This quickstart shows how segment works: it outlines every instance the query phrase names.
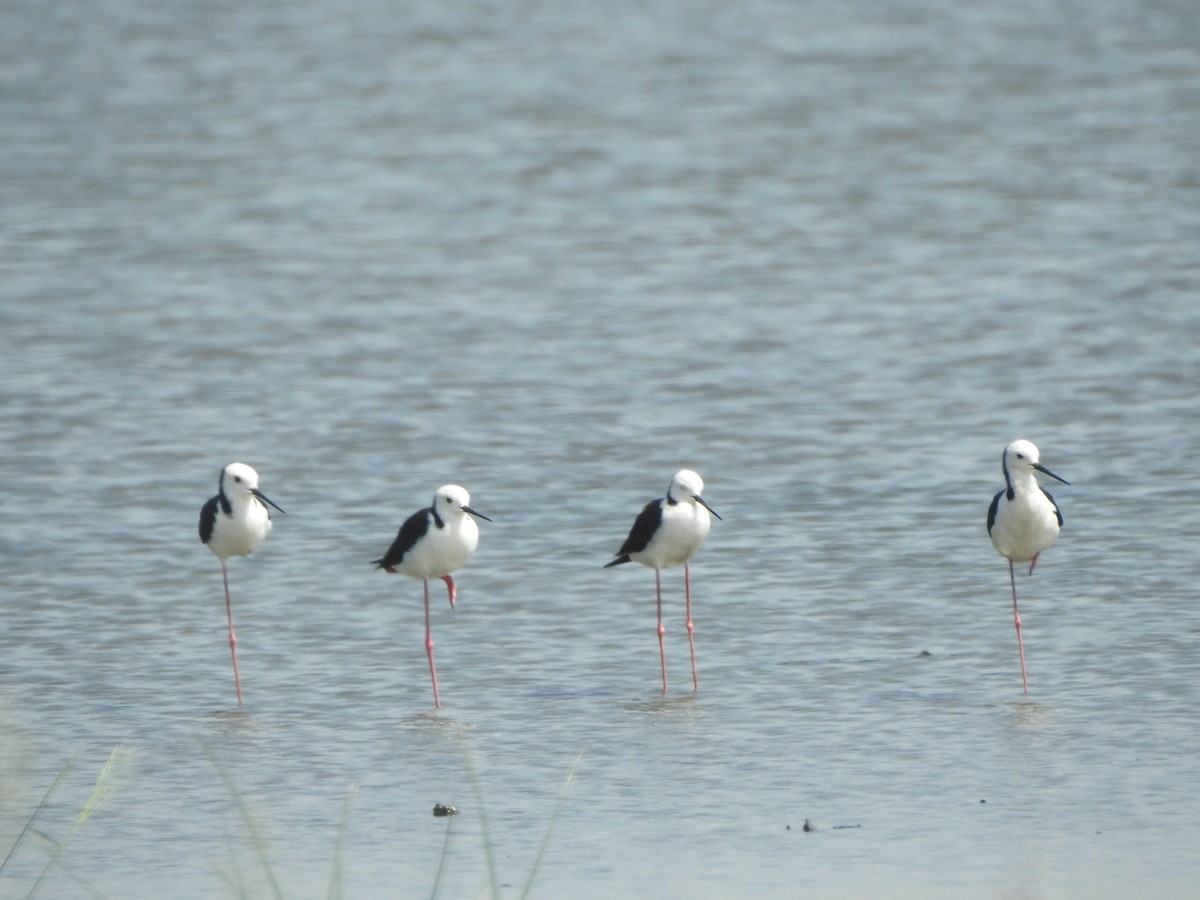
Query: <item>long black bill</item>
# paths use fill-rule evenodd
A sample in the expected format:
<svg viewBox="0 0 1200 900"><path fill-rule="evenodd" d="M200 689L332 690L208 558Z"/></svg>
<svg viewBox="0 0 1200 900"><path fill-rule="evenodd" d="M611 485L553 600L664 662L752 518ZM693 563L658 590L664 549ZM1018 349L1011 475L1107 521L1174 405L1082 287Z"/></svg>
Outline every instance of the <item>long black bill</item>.
<svg viewBox="0 0 1200 900"><path fill-rule="evenodd" d="M490 518L480 513L468 506L463 506L461 510L477 518L492 522Z"/></svg>
<svg viewBox="0 0 1200 900"><path fill-rule="evenodd" d="M694 495L693 499L700 504L719 520L723 520L721 516L707 504L707 502L699 495Z"/></svg>
<svg viewBox="0 0 1200 900"><path fill-rule="evenodd" d="M272 501L262 492L256 488L251 490L251 493L258 499L266 504L268 504L276 509L280 512L285 514L284 510Z"/></svg>
<svg viewBox="0 0 1200 900"><path fill-rule="evenodd" d="M1064 484L1069 484L1069 482L1059 476L1058 476L1043 466L1039 463L1034 463L1032 468L1050 477L1055 479Z"/></svg>

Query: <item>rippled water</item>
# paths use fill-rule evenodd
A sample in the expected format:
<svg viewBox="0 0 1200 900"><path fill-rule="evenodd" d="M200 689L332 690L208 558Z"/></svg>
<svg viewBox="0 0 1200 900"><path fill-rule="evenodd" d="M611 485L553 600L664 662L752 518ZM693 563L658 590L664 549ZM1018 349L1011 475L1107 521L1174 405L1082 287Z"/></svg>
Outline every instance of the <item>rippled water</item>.
<svg viewBox="0 0 1200 900"><path fill-rule="evenodd" d="M0 263L3 630L0 635L0 849L6 851L65 761L84 750L36 824L63 838L114 745L136 748L121 791L77 831L40 895L148 897L268 896L267 867L288 897L325 897L336 856L348 897L422 896L431 892L451 822L441 896L489 896L487 842L502 895L518 896L554 823L533 893L545 897L1064 897L1193 896L1200 879L1200 672L1195 455L1200 273L1200 18L1191 2L797 4L313 3L11 3L0 37ZM718 521L693 568L701 692L689 692L680 572L665 573L672 694L660 697L651 572L603 568L638 511L684 464L702 472ZM452 613L440 598L433 617L444 710L431 713L418 584L371 570L402 520L447 480L465 484L488 522ZM982 526L1005 442L1027 436L1071 486L1055 488L1067 527L1021 590L1032 694L1022 697L1005 568ZM247 708L236 712L217 562L197 541L194 523L222 465L250 462L286 513L255 558L230 563ZM0 896L24 896L50 854L45 839L28 836L0 878ZM561 815L553 816L564 778L582 751ZM459 807L455 819L432 818L435 801Z"/></svg>

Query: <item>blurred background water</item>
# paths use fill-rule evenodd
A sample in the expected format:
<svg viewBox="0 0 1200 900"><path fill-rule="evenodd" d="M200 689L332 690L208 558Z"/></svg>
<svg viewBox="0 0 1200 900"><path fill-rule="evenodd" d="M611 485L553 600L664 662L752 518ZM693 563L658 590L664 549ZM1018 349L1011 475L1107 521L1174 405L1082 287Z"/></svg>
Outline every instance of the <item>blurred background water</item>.
<svg viewBox="0 0 1200 900"><path fill-rule="evenodd" d="M325 897L337 856L349 897L423 896L432 889L450 825L442 896L488 896L487 841L504 897L524 887L572 762L584 752L534 885L541 897L1192 897L1200 883L1200 611L1196 603L1200 172L1200 11L1193 2L676 2L156 3L11 0L0 29L0 291L3 515L0 519L0 848L7 850L63 763L84 748L36 826L63 838L114 745L137 749L121 790L74 835L41 896L222 897L270 893L240 801L286 897ZM660 697L651 572L603 569L637 513L683 465L699 470L718 521L693 568L701 691L690 693L680 571L665 573L671 695ZM443 711L431 713L418 583L371 570L403 519L449 480L465 485L488 522L453 612L434 596ZM1030 437L1054 472L1067 527L1021 590L1032 693L1022 697L1006 570L983 529L1004 444ZM230 563L247 710L236 712L217 561L196 539L196 517L225 463L247 461L286 513L255 557ZM0 897L25 896L51 850L28 836L0 879ZM432 818L435 801L458 806L454 820Z"/></svg>

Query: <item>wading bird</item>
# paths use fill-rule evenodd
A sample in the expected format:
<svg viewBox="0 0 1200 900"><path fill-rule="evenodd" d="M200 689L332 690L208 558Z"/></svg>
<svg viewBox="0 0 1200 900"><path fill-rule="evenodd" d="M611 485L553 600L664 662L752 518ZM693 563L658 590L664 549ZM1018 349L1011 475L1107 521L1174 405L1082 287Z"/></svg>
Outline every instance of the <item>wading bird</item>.
<svg viewBox="0 0 1200 900"><path fill-rule="evenodd" d="M258 489L259 476L251 466L236 462L226 466L220 473L218 494L207 501L202 507L199 523L199 534L202 541L220 560L226 601L229 637L239 708L243 703L227 569L227 559L231 556L249 556L265 539L272 527L267 506L273 506L282 513L281 509Z"/></svg>
<svg viewBox="0 0 1200 900"><path fill-rule="evenodd" d="M1040 554L1055 542L1063 522L1062 514L1052 496L1038 484L1034 473L1039 472L1063 483L1067 482L1040 464L1038 447L1026 440L1016 440L1005 448L1001 459L1007 487L995 495L988 511L987 528L996 550L1009 561L1014 620L1017 635L1024 692L1029 693L1023 646L1022 625L1018 609L1014 563L1030 562L1029 574L1033 573Z"/></svg>
<svg viewBox="0 0 1200 900"><path fill-rule="evenodd" d="M648 503L638 515L627 538L614 559L604 567L610 567L634 561L655 570L658 623L657 628L662 676L663 694L667 693L668 685L664 640L665 630L662 616L661 569L678 564L684 565L686 605L686 622L691 658L694 690L698 688L690 587L690 562L708 533L711 525L710 514L722 519L702 498L703 481L696 472L684 468L675 474L665 497Z"/></svg>
<svg viewBox="0 0 1200 900"><path fill-rule="evenodd" d="M472 516L491 522L491 520L470 507L468 492L460 486L451 484L438 488L430 507L419 510L406 519L387 553L373 564L389 573L398 573L422 580L424 585L425 641L436 709L440 706L431 632L429 590L429 578L439 578L447 584L451 608L455 606L457 590L451 574L466 564L477 548L479 537L478 527Z"/></svg>

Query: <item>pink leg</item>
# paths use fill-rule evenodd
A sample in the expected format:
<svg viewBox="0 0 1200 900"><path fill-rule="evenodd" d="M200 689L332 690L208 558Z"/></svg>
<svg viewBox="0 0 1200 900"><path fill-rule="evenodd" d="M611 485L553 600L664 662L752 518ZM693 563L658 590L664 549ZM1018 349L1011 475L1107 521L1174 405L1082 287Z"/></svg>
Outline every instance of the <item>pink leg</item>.
<svg viewBox="0 0 1200 900"><path fill-rule="evenodd" d="M1017 595L1015 585L1015 571L1012 560L1009 561L1010 573L1010 582L1012 586L1012 593L1015 625L1018 641L1024 693L1028 694L1028 684L1023 646L1021 626L1021 621L1018 610L1017 601Z"/></svg>
<svg viewBox="0 0 1200 900"><path fill-rule="evenodd" d="M450 575L446 575L441 578L447 585L449 592L449 601L451 608L455 608L456 596L456 587L454 581Z"/></svg>
<svg viewBox="0 0 1200 900"><path fill-rule="evenodd" d="M425 627L425 642L432 682L433 692L435 703L435 708L440 708L440 702L434 660L434 642L432 638L430 614L429 591L428 581L423 579L424 589Z"/></svg>
<svg viewBox="0 0 1200 900"><path fill-rule="evenodd" d="M1029 575L1032 575L1035 567L1038 561L1040 554L1040 552L1034 555L1030 562Z"/></svg>
<svg viewBox="0 0 1200 900"><path fill-rule="evenodd" d="M655 568L656 580L657 612L658 623L657 631L660 648L660 656L663 690L664 696L668 691L667 671L665 657L665 629L662 616L662 604L660 571Z"/></svg>
<svg viewBox="0 0 1200 900"><path fill-rule="evenodd" d="M238 662L236 650L237 639L235 634L233 622L231 597L228 582L226 561L222 558L221 563L227 609L227 613L229 636L229 641L232 657L238 703L239 707L243 707L243 701Z"/></svg>
<svg viewBox="0 0 1200 900"><path fill-rule="evenodd" d="M691 658L694 690L698 690L698 680L695 649L693 636L694 628L692 616L690 588L690 574L689 567L686 562L684 566L685 580L686 610L686 622Z"/></svg>

